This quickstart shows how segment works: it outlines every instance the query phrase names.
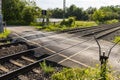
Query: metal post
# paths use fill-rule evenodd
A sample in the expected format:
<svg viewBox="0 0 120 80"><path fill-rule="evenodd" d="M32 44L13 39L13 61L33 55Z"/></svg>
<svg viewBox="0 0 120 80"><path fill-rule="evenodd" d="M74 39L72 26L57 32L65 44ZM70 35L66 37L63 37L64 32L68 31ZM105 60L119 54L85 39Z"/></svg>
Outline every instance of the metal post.
<svg viewBox="0 0 120 80"><path fill-rule="evenodd" d="M106 76L107 68L107 63L112 50L120 41L120 40L111 47L109 51L107 56L106 57L105 52L101 53L102 51L101 52L101 47L97 39L94 34L93 32L94 38L99 48L99 60L101 63L101 74L100 75L102 79L100 80L106 80Z"/></svg>
<svg viewBox="0 0 120 80"><path fill-rule="evenodd" d="M107 56L105 56L105 52L102 53L100 44L94 34L94 38L99 48L99 60L101 63L101 70L100 77L101 75L101 80L106 80L106 76L107 66L107 61L109 57Z"/></svg>
<svg viewBox="0 0 120 80"><path fill-rule="evenodd" d="M42 23L44 27L45 24L45 17L43 15L43 18Z"/></svg>
<svg viewBox="0 0 120 80"><path fill-rule="evenodd" d="M42 17L43 15L42 25L45 26L46 20L47 11L46 10L42 10Z"/></svg>
<svg viewBox="0 0 120 80"><path fill-rule="evenodd" d="M63 0L63 19L65 19L65 15L66 5L66 0Z"/></svg>
<svg viewBox="0 0 120 80"><path fill-rule="evenodd" d="M107 62L109 57L107 56L105 56L105 52L102 53L104 54L100 56L101 68L101 73L100 74L102 78L101 80L106 80L106 76L107 68Z"/></svg>
<svg viewBox="0 0 120 80"><path fill-rule="evenodd" d="M3 26L2 23L2 0L0 0L0 33L4 32Z"/></svg>

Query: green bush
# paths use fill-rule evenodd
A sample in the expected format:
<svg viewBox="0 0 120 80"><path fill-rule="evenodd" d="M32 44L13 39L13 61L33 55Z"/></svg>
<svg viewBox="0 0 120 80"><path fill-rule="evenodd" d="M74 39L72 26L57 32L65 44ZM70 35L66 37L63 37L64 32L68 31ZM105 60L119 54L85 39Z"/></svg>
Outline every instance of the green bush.
<svg viewBox="0 0 120 80"><path fill-rule="evenodd" d="M10 31L5 29L3 33L0 33L0 38L7 38L8 36L11 32Z"/></svg>
<svg viewBox="0 0 120 80"><path fill-rule="evenodd" d="M100 69L98 68L72 68L68 69L66 68L62 70L62 71L55 74L53 74L51 78L53 79L51 80L102 80L102 77L100 75ZM106 74L106 80L115 80L115 77L113 77L112 72L111 74L110 72Z"/></svg>
<svg viewBox="0 0 120 80"><path fill-rule="evenodd" d="M75 25L75 18L73 17L69 17L68 20L64 20L59 24L62 25L69 26L70 27Z"/></svg>

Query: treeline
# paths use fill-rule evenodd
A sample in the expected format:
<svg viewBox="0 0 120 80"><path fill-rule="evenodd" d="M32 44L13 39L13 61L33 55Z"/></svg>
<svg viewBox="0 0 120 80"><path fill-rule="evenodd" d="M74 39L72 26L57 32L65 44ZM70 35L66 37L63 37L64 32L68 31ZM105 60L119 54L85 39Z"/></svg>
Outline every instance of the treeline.
<svg viewBox="0 0 120 80"><path fill-rule="evenodd" d="M76 17L77 20L87 20L91 21L104 22L108 20L112 20L115 19L120 20L120 5L114 6L110 6L102 7L99 9L94 8L90 7L89 8L85 10L82 8L77 7L74 5L72 5L68 8L66 8L65 15L66 19L67 18L71 16L72 16ZM61 9L57 8L53 9L50 10L52 14L51 17L56 18L62 18L63 16L63 12L65 12Z"/></svg>
<svg viewBox="0 0 120 80"><path fill-rule="evenodd" d="M34 21L37 17L40 17L41 13L41 9L35 5L37 4L33 1L27 0L3 0L2 2L2 6L3 20L7 22L7 24L14 25L14 24L17 25L27 25Z"/></svg>
<svg viewBox="0 0 120 80"><path fill-rule="evenodd" d="M3 0L2 6L3 20L7 22L7 24L24 25L28 25L32 22L36 22L35 21L36 18L40 18L42 17L41 12L42 9L37 6L36 5L35 1L33 0ZM120 5L114 6L110 6L102 7L98 9L90 7L89 8L85 10L82 8L80 8L74 5L69 6L71 7L66 8L65 13L65 18L74 17L76 18L76 20L94 21L98 22L103 23L106 21L116 19L116 20L120 20ZM56 9L48 9L47 12L47 17L50 18L50 17L53 18L63 18L63 14L64 12L63 10L59 8L54 8Z"/></svg>
<svg viewBox="0 0 120 80"><path fill-rule="evenodd" d="M77 20L88 20L88 16L86 12L87 11L85 11L81 8L74 6L76 5L72 5L68 8L66 8L65 13L65 17L67 18L72 16L76 17ZM51 16L51 17L56 18L63 18L63 13L65 12L61 9L57 8L53 9L50 9L52 15Z"/></svg>

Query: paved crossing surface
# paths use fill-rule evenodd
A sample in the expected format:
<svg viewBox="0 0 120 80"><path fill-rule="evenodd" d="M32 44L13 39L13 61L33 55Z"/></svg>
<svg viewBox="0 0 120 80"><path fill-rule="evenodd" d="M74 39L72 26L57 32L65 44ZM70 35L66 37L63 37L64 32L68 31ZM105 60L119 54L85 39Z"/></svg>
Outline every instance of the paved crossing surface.
<svg viewBox="0 0 120 80"><path fill-rule="evenodd" d="M95 65L100 63L99 60L99 53L98 46L93 38L89 38L87 39L80 37L79 39L78 36L74 36L71 34L64 33L58 34L51 32L46 32L36 31L34 28L30 27L9 27L7 28L14 32L18 34L22 37L35 43L43 46L55 52L51 53L49 53L50 55L55 54L57 54L47 59L54 62L56 62L65 66L72 67L84 67L95 66ZM120 46L118 45L116 45L113 49L110 56L109 60L109 64L113 67L113 69L120 72ZM102 40L99 40L100 43L102 48L102 51L106 51L104 52L108 53L108 50L115 44L113 43Z"/></svg>

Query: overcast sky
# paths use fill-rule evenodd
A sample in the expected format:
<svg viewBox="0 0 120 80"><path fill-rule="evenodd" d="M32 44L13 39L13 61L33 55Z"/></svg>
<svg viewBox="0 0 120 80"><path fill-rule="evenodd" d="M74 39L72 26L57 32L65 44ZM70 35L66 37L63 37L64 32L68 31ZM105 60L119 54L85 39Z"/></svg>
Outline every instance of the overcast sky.
<svg viewBox="0 0 120 80"><path fill-rule="evenodd" d="M92 7L97 7L98 8L102 6L115 5L120 5L120 0L66 0L66 6L68 7L73 4L74 4L78 7L82 7L82 8L86 9L91 6ZM63 6L63 0L35 0L38 6L42 8L42 9L55 8L62 8Z"/></svg>

